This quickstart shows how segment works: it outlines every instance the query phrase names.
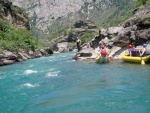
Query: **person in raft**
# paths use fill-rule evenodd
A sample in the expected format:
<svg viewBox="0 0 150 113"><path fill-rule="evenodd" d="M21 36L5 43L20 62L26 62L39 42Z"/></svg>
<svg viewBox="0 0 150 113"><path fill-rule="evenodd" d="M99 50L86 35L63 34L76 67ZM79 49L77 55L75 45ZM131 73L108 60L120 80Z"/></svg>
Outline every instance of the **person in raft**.
<svg viewBox="0 0 150 113"><path fill-rule="evenodd" d="M107 52L104 45L101 45L100 50L100 54L99 55L101 64L102 63L104 63L108 61L107 56Z"/></svg>
<svg viewBox="0 0 150 113"><path fill-rule="evenodd" d="M128 45L129 51L129 56L136 56L136 49L134 44L130 44Z"/></svg>
<svg viewBox="0 0 150 113"><path fill-rule="evenodd" d="M106 57L107 56L107 52L104 45L101 46L100 54L102 57Z"/></svg>
<svg viewBox="0 0 150 113"><path fill-rule="evenodd" d="M150 48L147 48L147 44L145 42L143 45L143 48L141 52L139 49L140 57L144 57L146 55L150 55Z"/></svg>

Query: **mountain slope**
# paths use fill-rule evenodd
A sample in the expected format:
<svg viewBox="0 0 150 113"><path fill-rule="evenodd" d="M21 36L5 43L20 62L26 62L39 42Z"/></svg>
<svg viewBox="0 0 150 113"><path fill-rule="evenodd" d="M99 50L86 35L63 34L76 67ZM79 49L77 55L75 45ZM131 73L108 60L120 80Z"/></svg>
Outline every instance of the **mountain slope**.
<svg viewBox="0 0 150 113"><path fill-rule="evenodd" d="M22 7L26 9L30 16L31 22L31 28L34 29L34 34L38 32L35 29L45 34L54 33L67 26L70 26L78 20L82 20L89 19L91 20L100 26L109 26L113 25L118 22L115 20L121 17L122 17L128 13L134 5L137 0L89 0L62 0L25 0L27 1L21 0L11 0L15 6L16 5Z"/></svg>

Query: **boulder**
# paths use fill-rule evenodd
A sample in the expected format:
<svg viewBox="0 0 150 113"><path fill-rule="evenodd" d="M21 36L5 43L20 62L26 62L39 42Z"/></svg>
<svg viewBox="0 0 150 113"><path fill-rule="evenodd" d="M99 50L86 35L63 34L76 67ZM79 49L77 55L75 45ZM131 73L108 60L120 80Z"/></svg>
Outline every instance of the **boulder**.
<svg viewBox="0 0 150 113"><path fill-rule="evenodd" d="M125 29L121 26L119 27L112 27L108 28L107 33L109 35L118 34L124 30Z"/></svg>
<svg viewBox="0 0 150 113"><path fill-rule="evenodd" d="M63 43L59 43L57 44L58 52L62 53L69 52L68 46L68 42L61 42Z"/></svg>
<svg viewBox="0 0 150 113"><path fill-rule="evenodd" d="M7 59L3 60L3 65L8 65L12 64L16 62L15 60L5 60Z"/></svg>
<svg viewBox="0 0 150 113"><path fill-rule="evenodd" d="M108 37L106 37L100 41L101 44L105 44L105 46L108 42L109 44L110 39L109 41Z"/></svg>
<svg viewBox="0 0 150 113"><path fill-rule="evenodd" d="M94 49L90 48L86 48L82 50L77 53L74 58L76 60L81 60L94 59L96 57L96 53L95 53Z"/></svg>
<svg viewBox="0 0 150 113"><path fill-rule="evenodd" d="M18 52L18 57L19 61L24 61L30 58L27 54L20 52Z"/></svg>
<svg viewBox="0 0 150 113"><path fill-rule="evenodd" d="M4 55L2 54L0 54L0 59L4 58Z"/></svg>
<svg viewBox="0 0 150 113"><path fill-rule="evenodd" d="M99 35L106 37L108 34L107 35L107 30L106 29L103 29L99 30Z"/></svg>
<svg viewBox="0 0 150 113"><path fill-rule="evenodd" d="M76 23L75 21L74 27L76 28L80 28L85 25L83 21L77 21Z"/></svg>
<svg viewBox="0 0 150 113"><path fill-rule="evenodd" d="M44 49L40 49L40 51L38 50L37 49L34 53L34 57L39 58L37 57L47 56L48 56L48 55Z"/></svg>
<svg viewBox="0 0 150 113"><path fill-rule="evenodd" d="M9 51L5 50L3 52L4 57L3 55L3 57L9 60L16 60L17 59L17 55L16 55L13 53Z"/></svg>
<svg viewBox="0 0 150 113"><path fill-rule="evenodd" d="M97 28L97 26L93 24L88 24L88 29L93 29Z"/></svg>
<svg viewBox="0 0 150 113"><path fill-rule="evenodd" d="M150 27L149 29L141 30L139 36L139 38L147 40L150 40Z"/></svg>
<svg viewBox="0 0 150 113"><path fill-rule="evenodd" d="M53 53L53 52L50 48L46 48L45 51L48 53L46 54L52 55Z"/></svg>

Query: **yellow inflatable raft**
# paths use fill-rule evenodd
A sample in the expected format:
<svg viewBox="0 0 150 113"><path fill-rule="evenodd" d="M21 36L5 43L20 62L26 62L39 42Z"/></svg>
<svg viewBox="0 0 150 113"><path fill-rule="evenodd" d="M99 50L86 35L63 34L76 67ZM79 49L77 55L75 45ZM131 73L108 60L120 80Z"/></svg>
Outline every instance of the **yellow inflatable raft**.
<svg viewBox="0 0 150 113"><path fill-rule="evenodd" d="M128 62L139 63L143 64L147 63L150 58L150 55L144 57L140 57L136 56L138 57L129 56L125 53L122 53L122 58L124 62Z"/></svg>

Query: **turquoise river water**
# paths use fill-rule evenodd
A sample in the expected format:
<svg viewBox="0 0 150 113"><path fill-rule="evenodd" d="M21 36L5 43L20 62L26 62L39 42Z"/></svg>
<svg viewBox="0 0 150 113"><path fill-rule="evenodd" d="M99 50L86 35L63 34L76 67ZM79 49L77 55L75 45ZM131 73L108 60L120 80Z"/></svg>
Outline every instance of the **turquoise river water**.
<svg viewBox="0 0 150 113"><path fill-rule="evenodd" d="M150 111L150 64L143 65L120 62L111 62L108 64L100 64L84 62L79 62L72 59L75 54L73 51L69 53L59 54L54 54L53 56L34 59L29 60L24 62L18 63L12 65L0 67L0 113L149 113Z"/></svg>

